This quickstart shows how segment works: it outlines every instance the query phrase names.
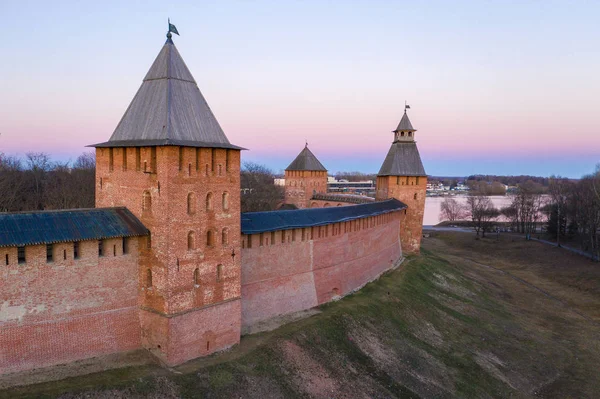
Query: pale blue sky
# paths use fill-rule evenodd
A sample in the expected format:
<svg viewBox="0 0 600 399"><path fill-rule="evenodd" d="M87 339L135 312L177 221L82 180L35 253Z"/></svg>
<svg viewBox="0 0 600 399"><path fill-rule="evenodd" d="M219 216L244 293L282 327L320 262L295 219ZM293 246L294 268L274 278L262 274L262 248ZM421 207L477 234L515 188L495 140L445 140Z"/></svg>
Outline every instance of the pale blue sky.
<svg viewBox="0 0 600 399"><path fill-rule="evenodd" d="M600 159L600 2L528 2L278 1L206 1L202 2L150 1L0 1L4 37L0 45L0 134L0 152L46 151L58 158L74 158L85 145L108 140L164 41L168 16L182 34L174 40L231 142L249 148L243 159L264 163L277 171L286 167L308 140L313 151L331 171L344 170L377 171L388 149L405 100L412 105L410 113L427 173L438 175L466 175L471 173L561 175L576 177L591 171Z"/></svg>

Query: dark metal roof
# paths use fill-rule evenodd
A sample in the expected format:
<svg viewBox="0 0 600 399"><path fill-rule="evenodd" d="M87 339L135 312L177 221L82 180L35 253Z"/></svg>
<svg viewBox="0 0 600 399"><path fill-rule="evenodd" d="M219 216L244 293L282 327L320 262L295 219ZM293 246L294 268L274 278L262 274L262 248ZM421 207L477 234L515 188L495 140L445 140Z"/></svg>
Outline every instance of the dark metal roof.
<svg viewBox="0 0 600 399"><path fill-rule="evenodd" d="M307 144L305 147L299 154L295 159L286 169L286 171L328 171L320 162L313 153L309 150Z"/></svg>
<svg viewBox="0 0 600 399"><path fill-rule="evenodd" d="M0 213L0 247L21 246L105 239L119 237L141 236L149 234L148 229L127 209L123 207L113 208L79 209L50 211L5 213Z"/></svg>
<svg viewBox="0 0 600 399"><path fill-rule="evenodd" d="M239 147L231 145L207 103L185 63L171 40L167 40L144 79L142 84L108 142L92 145L96 147L126 146L182 145L241 149Z"/></svg>
<svg viewBox="0 0 600 399"><path fill-rule="evenodd" d="M130 140L110 141L93 145L89 147L143 147L166 146L183 146L192 147L215 148L222 148L240 150L246 150L246 148L240 147L232 144L191 141L166 139L162 139L158 140Z"/></svg>
<svg viewBox="0 0 600 399"><path fill-rule="evenodd" d="M378 173L378 176L426 176L425 172L417 147L416 142L394 142L391 146L389 151Z"/></svg>
<svg viewBox="0 0 600 399"><path fill-rule="evenodd" d="M329 201L333 201L349 203L357 204L370 203L374 202L375 200L374 198L362 195L343 194L325 193L314 193L311 199L316 200Z"/></svg>
<svg viewBox="0 0 600 399"><path fill-rule="evenodd" d="M328 224L348 221L397 211L407 208L405 204L395 199L389 199L389 200L359 205L335 207L302 209L296 210L286 210L263 212L256 212L242 213L241 218L241 226L242 234L253 234L272 231L325 225Z"/></svg>
<svg viewBox="0 0 600 399"><path fill-rule="evenodd" d="M396 130L394 131L417 131L413 127L411 123L405 110L404 114Z"/></svg>

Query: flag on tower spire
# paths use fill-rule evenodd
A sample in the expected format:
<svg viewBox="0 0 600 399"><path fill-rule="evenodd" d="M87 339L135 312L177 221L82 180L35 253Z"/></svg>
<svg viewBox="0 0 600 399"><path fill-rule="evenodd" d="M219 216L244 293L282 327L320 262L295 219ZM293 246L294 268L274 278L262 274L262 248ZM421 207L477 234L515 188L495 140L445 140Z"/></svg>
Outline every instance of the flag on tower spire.
<svg viewBox="0 0 600 399"><path fill-rule="evenodd" d="M175 25L171 24L170 21L170 17L168 20L168 33L174 33L178 35L180 35Z"/></svg>

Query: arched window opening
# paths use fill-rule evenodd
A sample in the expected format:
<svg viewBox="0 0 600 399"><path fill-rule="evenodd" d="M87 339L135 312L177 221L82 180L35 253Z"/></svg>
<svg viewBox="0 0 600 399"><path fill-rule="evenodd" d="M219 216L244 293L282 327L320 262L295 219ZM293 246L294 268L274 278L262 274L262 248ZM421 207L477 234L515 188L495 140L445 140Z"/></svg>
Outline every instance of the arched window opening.
<svg viewBox="0 0 600 399"><path fill-rule="evenodd" d="M152 280L152 271L149 269L147 269L146 274L146 288L152 288L153 283Z"/></svg>
<svg viewBox="0 0 600 399"><path fill-rule="evenodd" d="M187 199L187 212L189 215L193 215L195 213L196 209L196 203L195 194L193 193L189 193Z"/></svg>
<svg viewBox="0 0 600 399"><path fill-rule="evenodd" d="M403 132L401 132L401 137L404 137L405 135L405 133Z"/></svg>
<svg viewBox="0 0 600 399"><path fill-rule="evenodd" d="M187 242L188 250L194 250L195 248L195 232L191 231L188 234L187 238Z"/></svg>
<svg viewBox="0 0 600 399"><path fill-rule="evenodd" d="M222 281L223 275L222 276L223 270L223 266L224 265L221 264L217 265L216 274L216 278L217 282L218 282Z"/></svg>
<svg viewBox="0 0 600 399"><path fill-rule="evenodd" d="M222 231L222 245L224 246L228 245L228 229L226 228L225 227Z"/></svg>
<svg viewBox="0 0 600 399"><path fill-rule="evenodd" d="M412 137L412 132L408 132L408 137Z"/></svg>
<svg viewBox="0 0 600 399"><path fill-rule="evenodd" d="M191 176L192 170L192 165L190 162L188 165L188 176Z"/></svg>
<svg viewBox="0 0 600 399"><path fill-rule="evenodd" d="M206 197L206 210L209 211L213 210L213 200L212 202L213 197L212 193L208 193Z"/></svg>
<svg viewBox="0 0 600 399"><path fill-rule="evenodd" d="M149 211L151 210L152 202L151 193L148 191L144 191L143 196L143 211Z"/></svg>
<svg viewBox="0 0 600 399"><path fill-rule="evenodd" d="M194 285L195 287L199 287L200 285L200 279L199 270L197 267L194 271L194 277L193 275L194 281Z"/></svg>
<svg viewBox="0 0 600 399"><path fill-rule="evenodd" d="M222 207L223 211L227 211L229 208L229 194L228 192L224 192L222 195Z"/></svg>
<svg viewBox="0 0 600 399"><path fill-rule="evenodd" d="M218 175L221 176L222 174L222 166L220 163L218 166Z"/></svg>
<svg viewBox="0 0 600 399"><path fill-rule="evenodd" d="M208 230L207 233L207 239L206 244L209 248L210 247L214 246L214 234L212 230Z"/></svg>

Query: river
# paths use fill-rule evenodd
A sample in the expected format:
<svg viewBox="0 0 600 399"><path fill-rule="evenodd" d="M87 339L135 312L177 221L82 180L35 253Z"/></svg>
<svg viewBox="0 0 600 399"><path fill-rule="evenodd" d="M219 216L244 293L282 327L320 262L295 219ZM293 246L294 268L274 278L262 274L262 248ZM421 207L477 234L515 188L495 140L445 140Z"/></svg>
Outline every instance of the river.
<svg viewBox="0 0 600 399"><path fill-rule="evenodd" d="M439 218L441 205L441 203L447 197L426 197L423 225L435 225L441 222ZM491 196L489 197L496 208L500 209L509 205L511 201L511 196ZM461 204L466 204L468 196L464 195L465 196L457 196L451 197Z"/></svg>

